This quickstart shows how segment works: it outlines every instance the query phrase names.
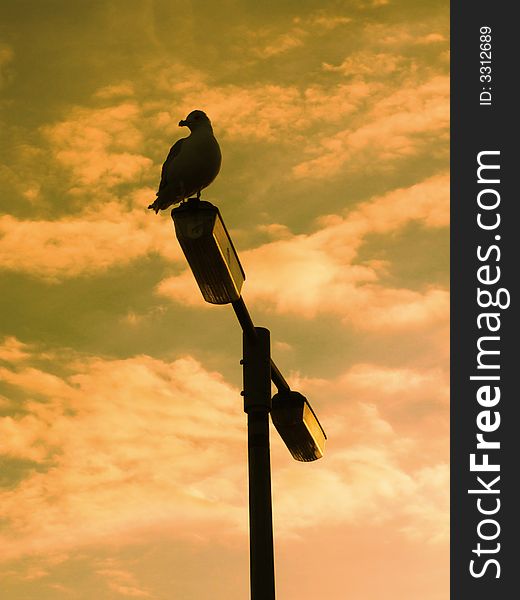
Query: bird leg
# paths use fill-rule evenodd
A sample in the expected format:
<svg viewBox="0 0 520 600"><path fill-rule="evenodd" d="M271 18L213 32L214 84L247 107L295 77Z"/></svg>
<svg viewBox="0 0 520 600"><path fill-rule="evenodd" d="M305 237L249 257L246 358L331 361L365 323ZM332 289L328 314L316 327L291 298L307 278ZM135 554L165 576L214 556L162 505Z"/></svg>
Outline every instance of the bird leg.
<svg viewBox="0 0 520 600"><path fill-rule="evenodd" d="M196 197L191 197L184 199L187 201L195 201L199 200L200 202L201 191L199 190L196 195Z"/></svg>

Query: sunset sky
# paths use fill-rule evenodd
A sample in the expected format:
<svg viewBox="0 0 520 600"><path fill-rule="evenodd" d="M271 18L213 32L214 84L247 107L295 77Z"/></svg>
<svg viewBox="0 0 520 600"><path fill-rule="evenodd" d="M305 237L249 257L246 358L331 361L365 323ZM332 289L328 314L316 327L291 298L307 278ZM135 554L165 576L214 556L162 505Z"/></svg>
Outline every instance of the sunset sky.
<svg viewBox="0 0 520 600"><path fill-rule="evenodd" d="M0 594L3 600L245 600L249 595L246 434L241 387L241 333L231 307L205 305L175 238L169 211L156 215L145 208L154 199L162 164L172 143L189 132L176 126L193 108L206 111L224 154L220 175L202 196L219 207L247 273L242 293L256 324L270 328L273 357L290 384L309 399L328 435L325 457L313 463L296 463L272 429L273 499L277 600L444 600L448 599L449 467L448 375L449 2L406 0L253 1L125 0L3 0L0 9L0 320Z"/></svg>

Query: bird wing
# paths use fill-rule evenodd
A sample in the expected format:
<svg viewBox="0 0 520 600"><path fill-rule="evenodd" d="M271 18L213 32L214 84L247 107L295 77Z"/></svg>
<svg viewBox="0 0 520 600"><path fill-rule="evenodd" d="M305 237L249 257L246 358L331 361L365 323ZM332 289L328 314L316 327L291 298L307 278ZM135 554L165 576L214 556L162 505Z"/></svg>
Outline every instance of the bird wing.
<svg viewBox="0 0 520 600"><path fill-rule="evenodd" d="M161 174L161 179L157 194L167 185L167 168L175 158L180 153L183 143L186 138L181 138L172 146L164 163L163 164Z"/></svg>

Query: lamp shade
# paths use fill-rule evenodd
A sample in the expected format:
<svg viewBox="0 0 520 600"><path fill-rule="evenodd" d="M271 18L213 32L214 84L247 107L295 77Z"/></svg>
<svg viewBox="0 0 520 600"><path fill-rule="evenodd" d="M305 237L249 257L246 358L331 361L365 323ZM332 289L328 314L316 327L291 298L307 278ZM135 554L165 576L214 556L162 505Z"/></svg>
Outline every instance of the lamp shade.
<svg viewBox="0 0 520 600"><path fill-rule="evenodd" d="M173 209L171 213L177 238L195 277L204 298L208 302L214 304L227 304L239 299L245 276L236 251L217 207L206 201L190 200Z"/></svg>
<svg viewBox="0 0 520 600"><path fill-rule="evenodd" d="M295 460L306 462L317 460L323 456L326 435L308 401L302 394L294 391L283 391L273 395L272 402L271 417L274 425Z"/></svg>

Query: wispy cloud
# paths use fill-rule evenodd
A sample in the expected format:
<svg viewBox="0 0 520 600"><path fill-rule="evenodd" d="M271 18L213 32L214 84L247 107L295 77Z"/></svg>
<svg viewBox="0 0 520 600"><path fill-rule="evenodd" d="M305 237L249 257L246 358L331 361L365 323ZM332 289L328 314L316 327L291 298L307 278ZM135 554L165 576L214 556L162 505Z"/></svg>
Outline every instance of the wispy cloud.
<svg viewBox="0 0 520 600"><path fill-rule="evenodd" d="M334 65L327 63L323 63L323 71L330 72L340 73L345 76L354 77L363 77L380 78L385 75L394 74L399 69L402 75L403 69L409 72L414 63L405 57L395 53L378 52L378 53L364 51L362 52L357 52L345 58L342 63L338 65Z"/></svg>
<svg viewBox="0 0 520 600"><path fill-rule="evenodd" d="M382 442L356 446L335 453L326 466L304 472L293 468L274 472L274 485L280 533L293 533L310 522L317 523L318 515L326 515L319 520L329 525L352 523L361 520L367 524L381 523L393 519L404 519L407 524L402 530L404 535L429 543L446 543L448 536L448 522L447 518L449 477L448 465L443 463L415 471L407 471L399 467L391 437L387 440L388 448Z"/></svg>
<svg viewBox="0 0 520 600"><path fill-rule="evenodd" d="M4 454L13 458L29 459L42 464L42 470L30 472L14 489L1 490L0 499L3 515L11 524L2 540L2 556L6 558L26 553L53 552L76 546L125 537L124 531L132 533L144 529L163 526L182 536L194 522L224 522L236 528L243 510L239 484L244 475L233 459L241 445L242 421L238 391L226 384L220 375L206 371L193 359L183 358L168 364L144 356L123 361L108 361L92 358L73 364L65 364L72 374L63 380L50 373L29 368L24 370L4 369L3 376L26 395L23 414L17 417L2 417L1 424Z"/></svg>
<svg viewBox="0 0 520 600"><path fill-rule="evenodd" d="M249 306L273 326L275 358L293 387L308 396L328 435L325 458L309 465L294 462L274 430L271 438L275 529L281 594L305 599L321 595L343 596L345 566L353 595L381 598L380 579L389 600L406 596L435 600L446 597L448 501L447 339L448 294L443 245L448 221L448 30L447 7L428 6L406 13L387 0L362 0L311 7L239 7L226 12L217 3L177 10L169 0L157 0L121 12L85 6L68 19L67 4L43 21L11 10L5 22L21 34L0 47L0 82L6 134L5 163L0 173L5 216L0 216L0 265L12 298L21 293L24 315L11 313L8 338L0 339L0 432L2 455L0 559L8 597L98 597L102 598L239 597L247 593L247 474L246 421L238 387L213 369L231 369L230 349L210 341L223 326L188 306L206 307L175 239L169 214L154 215L145 208L153 199L168 148L187 132L176 124L195 107L208 112L223 151L223 170L206 195L225 212L247 273L244 294ZM410 568L391 572L387 548L395 550L394 562ZM42 302L28 300L41 297L42 284L51 295ZM121 300L120 278L128 282ZM202 563L209 580L198 577ZM315 561L325 551L332 559Z"/></svg>
<svg viewBox="0 0 520 600"><path fill-rule="evenodd" d="M366 237L372 234L384 235L396 231L413 221L428 227L443 227L448 224L449 216L448 205L449 185L447 175L438 175L405 189L398 189L359 205L344 217L330 216L322 220L324 226L314 233L287 236L242 253L241 259L248 274L248 280L244 292L249 300L260 303L281 313L292 313L311 318L319 313L333 313L361 328L384 330L419 327L437 322L445 322L448 316L448 292L433 286L422 291L395 289L378 283L387 265L376 262L357 262L357 253ZM188 271L165 280L158 286L158 293L184 303L199 303L192 275ZM273 263L278 266L275 272L272 268Z"/></svg>
<svg viewBox="0 0 520 600"><path fill-rule="evenodd" d="M298 17L293 18L295 23L302 23L302 22L314 27L321 28L326 31L338 28L352 23L352 18L346 15L332 14L325 11L320 11L309 14L306 18Z"/></svg>
<svg viewBox="0 0 520 600"><path fill-rule="evenodd" d="M293 168L293 173L296 178L324 179L370 166L371 172L388 169L399 159L411 157L424 151L434 135L438 143L439 137L447 139L449 122L449 80L445 77L437 76L417 87L411 86L395 91L376 102L359 125L341 130L330 136L321 138L319 143L308 148L308 152L315 157L301 162Z"/></svg>
<svg viewBox="0 0 520 600"><path fill-rule="evenodd" d="M140 585L135 575L112 559L107 559L103 561L98 561L95 572L106 580L109 589L124 597L137 598L147 598L153 596L150 592Z"/></svg>
<svg viewBox="0 0 520 600"><path fill-rule="evenodd" d="M69 169L63 178L69 203L81 209L73 215L58 219L19 219L5 215L0 220L0 257L3 268L54 280L94 273L156 252L171 260L180 257L170 232L144 210L153 197L154 188L141 185L158 178L159 168L142 150L155 148L153 142L164 129L177 133L177 114L158 110L157 100L139 100L134 84L123 81L98 90L95 100L110 104L99 108L72 107L61 120L42 128L54 164ZM223 142L236 145L251 141L273 143L292 149L292 178L318 180L343 176L347 172L384 171L425 150L431 140L447 135L448 111L448 79L435 75L418 86L410 74L398 78L404 87L385 86L371 78L370 70L380 63L395 71L400 58L391 61L388 54L362 51L337 66L324 67L339 77L355 69L355 79L308 86L260 84L243 85L210 83L207 74L179 70L180 77L169 78L164 70L158 72L158 81L176 95L179 115L193 107L194 97L203 97ZM262 247L246 255L250 270L260 272L272 252L280 252L291 275L305 263L306 284L295 282L286 288L301 293L303 310L310 314L339 301L339 296L350 295L352 303L375 304L370 296L379 295L380 308L371 320L379 325L387 308L401 305L391 320L400 323L405 313L417 321L424 319L417 305L430 306L444 302L436 289L420 295L388 290L382 295L369 289L379 276L374 264L352 264L347 260L328 256L326 236L344 235L352 249L360 244L351 222L316 234L304 235ZM248 294L260 300L281 294L272 289L279 284L260 276L263 285L248 284ZM35 180L24 187L23 195L33 204L40 199L42 181ZM163 284L161 292L182 297L183 279L177 278ZM320 12L305 19L305 26L327 27L332 25ZM324 302L318 290L339 276L340 283L328 287L329 300ZM415 219L411 202L405 206L397 200L392 203ZM131 184L134 189L118 198L118 186ZM279 296L275 303L277 310L284 310L285 300ZM37 163L47 161L40 148ZM371 219L381 224L381 215ZM360 295L360 284L364 284L364 294ZM387 205L382 212L391 214ZM338 25L347 23L338 17ZM151 153L158 161L159 152Z"/></svg>
<svg viewBox="0 0 520 600"><path fill-rule="evenodd" d="M23 414L0 420L7 456L29 459L41 464L39 471L29 471L17 486L0 492L2 513L7 525L2 535L1 556L5 559L27 554L54 553L101 542L128 543L158 529L180 539L199 526L206 536L243 534L246 526L245 463L236 457L243 455L245 424L237 390L226 383L220 374L207 371L200 363L186 356L168 363L142 355L119 361L79 356L71 362L61 361L70 375L60 378L52 373L30 367L19 371L15 365L4 368L10 384L26 394ZM409 520L410 532L429 539L438 535L438 517L444 514L437 505L444 497L439 490L446 484L443 476L427 477L429 472L441 473L435 463L407 468L405 459L418 440L397 434L391 422L382 417L373 400L382 405L393 399L405 376L412 381L425 381L426 373L399 373L366 366L356 367L335 382L299 381L323 404L332 389L339 399L344 392L365 389L364 397L350 402L330 405L324 416L334 413L333 444L326 462L303 469L292 461L288 467L286 451L274 447L276 501L281 535L291 535L311 522L351 522L357 518L383 520L405 515ZM118 570L102 567L101 572L128 594L144 590ZM385 385L370 388L369 368L381 378L395 382L387 392ZM305 496L305 503L295 501Z"/></svg>
<svg viewBox="0 0 520 600"><path fill-rule="evenodd" d="M262 59L269 59L294 49L299 48L310 42L313 37L324 32L328 32L351 23L352 18L343 14L333 14L322 10L295 17L288 23L285 29L275 27L252 30L247 31L248 45L248 51Z"/></svg>
<svg viewBox="0 0 520 600"><path fill-rule="evenodd" d="M358 519L371 524L392 519L400 520L401 532L409 538L433 544L445 544L449 537L449 460L448 451L449 429L444 416L449 397L449 375L447 369L434 365L428 368L392 367L366 363L354 365L336 377L325 380L298 376L290 378L291 387L304 391L312 399L329 436L326 460L305 472L288 469L274 474L278 506L284 511L279 523L303 526L305 519L315 520L317 514L327 513L326 523L352 522ZM295 510L298 498L306 498L300 511ZM285 502L284 493L290 496Z"/></svg>
<svg viewBox="0 0 520 600"><path fill-rule="evenodd" d="M293 145L300 143L302 133L323 121L338 122L356 110L359 105L369 96L372 90L371 86L362 82L342 82L331 86L316 84L301 88L295 85L259 84L240 86L235 84L215 85L204 79L194 79L187 88L182 82L170 84L170 89L180 94L179 109L181 115L190 110L199 102L198 98L204 98L204 108L212 118L219 136L236 142L261 140L269 142L275 141Z"/></svg>
<svg viewBox="0 0 520 600"><path fill-rule="evenodd" d="M388 27L386 23L374 20L364 24L362 35L367 44L374 48L380 48L385 46L393 52L401 52L413 46L430 46L436 51L440 49L440 45L445 45L449 36L449 28L447 22L444 20L440 22L428 21L411 23L407 20L393 23L392 27Z"/></svg>
<svg viewBox="0 0 520 600"><path fill-rule="evenodd" d="M143 136L137 124L140 114L138 104L126 102L108 108L92 109L75 108L68 118L54 125L45 127L43 131L48 138L56 158L63 166L71 169L73 180L80 186L97 186L110 187L118 184L138 181L144 172L153 165L151 159L140 154L143 143Z"/></svg>
<svg viewBox="0 0 520 600"><path fill-rule="evenodd" d="M0 89L7 85L11 80L12 76L11 65L14 57L14 53L12 48L4 43L0 42Z"/></svg>
<svg viewBox="0 0 520 600"><path fill-rule="evenodd" d="M120 203L108 200L106 204L94 204L78 215L55 220L23 220L8 216L0 217L0 261L3 269L26 273L39 278L54 281L100 272L116 265L125 265L136 259L153 254L159 254L171 260L179 259L181 254L171 229L166 228L163 221L153 219L145 207L146 202L155 197L151 188L134 192L135 205L141 204L140 208L123 209Z"/></svg>
<svg viewBox="0 0 520 600"><path fill-rule="evenodd" d="M106 99L121 98L127 98L131 97L135 95L135 86L132 82L128 81L124 81L117 84L107 86L100 89L95 93L95 97L106 100Z"/></svg>
<svg viewBox="0 0 520 600"><path fill-rule="evenodd" d="M11 363L22 361L31 355L28 345L24 343L12 336L5 337L0 344L0 360L7 361Z"/></svg>
<svg viewBox="0 0 520 600"><path fill-rule="evenodd" d="M307 34L302 28L292 28L290 31L280 34L266 45L257 49L258 55L262 58L268 58L298 47L304 44L304 39Z"/></svg>

